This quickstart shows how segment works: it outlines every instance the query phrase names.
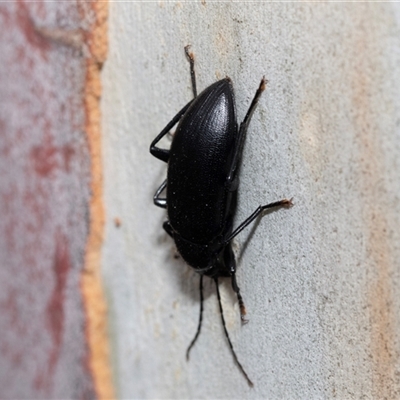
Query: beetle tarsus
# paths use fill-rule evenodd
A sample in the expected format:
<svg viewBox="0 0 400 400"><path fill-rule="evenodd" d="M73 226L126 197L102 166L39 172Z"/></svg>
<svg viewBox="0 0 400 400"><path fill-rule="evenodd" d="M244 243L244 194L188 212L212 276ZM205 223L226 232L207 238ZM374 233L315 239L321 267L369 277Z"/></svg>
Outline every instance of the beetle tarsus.
<svg viewBox="0 0 400 400"><path fill-rule="evenodd" d="M250 321L246 318L245 319L246 311L246 310L243 304L241 307L240 305L240 312L241 322L244 326L245 325Z"/></svg>
<svg viewBox="0 0 400 400"><path fill-rule="evenodd" d="M290 208L294 206L294 205L293 201L292 203L293 197L290 199L283 199L280 201L264 206L262 206L263 209L280 207L289 208Z"/></svg>
<svg viewBox="0 0 400 400"><path fill-rule="evenodd" d="M194 58L193 53L188 50L191 48L191 45L189 44L185 46L184 49L187 56L190 60L194 60Z"/></svg>
<svg viewBox="0 0 400 400"><path fill-rule="evenodd" d="M262 77L259 87L259 91L261 91L261 92L265 90L266 88L266 86L268 82L268 81L263 75L263 79Z"/></svg>
<svg viewBox="0 0 400 400"><path fill-rule="evenodd" d="M244 325L248 323L250 321L244 316L247 314L245 305L244 304L242 297L238 291L237 295L239 303L240 314L241 322Z"/></svg>
<svg viewBox="0 0 400 400"><path fill-rule="evenodd" d="M292 198L288 199L289 200L285 199L287 203L287 204L284 205L285 208L290 208L294 206L293 200L293 196Z"/></svg>

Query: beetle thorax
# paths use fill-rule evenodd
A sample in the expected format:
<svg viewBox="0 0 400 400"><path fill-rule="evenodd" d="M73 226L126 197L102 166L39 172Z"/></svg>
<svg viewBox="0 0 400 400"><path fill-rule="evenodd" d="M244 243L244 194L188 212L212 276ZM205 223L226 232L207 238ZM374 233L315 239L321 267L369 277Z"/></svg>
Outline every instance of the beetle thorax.
<svg viewBox="0 0 400 400"><path fill-rule="evenodd" d="M178 234L174 234L174 238L178 251L187 264L199 272L205 272L212 268L215 265L218 253L220 252L221 245L209 244L199 244L193 243L185 239Z"/></svg>

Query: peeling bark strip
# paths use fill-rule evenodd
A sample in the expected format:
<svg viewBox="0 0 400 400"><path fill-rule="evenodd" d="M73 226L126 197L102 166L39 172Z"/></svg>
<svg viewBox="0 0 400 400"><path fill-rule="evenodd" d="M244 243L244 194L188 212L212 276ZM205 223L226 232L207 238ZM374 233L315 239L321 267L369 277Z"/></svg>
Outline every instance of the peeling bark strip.
<svg viewBox="0 0 400 400"><path fill-rule="evenodd" d="M101 123L100 108L101 86L100 74L102 66L106 59L108 47L107 32L108 2L104 1L86 2L81 0L80 7L82 16L85 21L89 20L90 24L85 40L86 47L89 53L86 59L86 79L84 93L84 99L86 119L85 128L89 146L91 165L91 190L89 232L85 257L85 266L81 282L81 286L87 315L86 330L89 349L89 366L92 372L98 399L110 399L115 397L109 360L109 347L107 331L107 311L103 293L100 273L101 251L104 227L103 186L103 179L101 157Z"/></svg>

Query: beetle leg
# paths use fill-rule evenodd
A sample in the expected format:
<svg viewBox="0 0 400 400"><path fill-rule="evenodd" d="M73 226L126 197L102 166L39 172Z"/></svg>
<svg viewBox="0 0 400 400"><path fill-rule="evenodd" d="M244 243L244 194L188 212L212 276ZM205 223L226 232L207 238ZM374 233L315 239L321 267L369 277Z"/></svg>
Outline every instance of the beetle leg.
<svg viewBox="0 0 400 400"><path fill-rule="evenodd" d="M191 46L189 45L187 45L184 49L187 57L190 63L190 71L191 77L192 87L194 98L198 97L197 96L196 79L194 67L194 57L193 53L189 51L189 50Z"/></svg>
<svg viewBox="0 0 400 400"><path fill-rule="evenodd" d="M200 312L198 325L196 333L188 348L186 354L186 358L188 362L189 360L189 354L191 349L194 345L200 333L202 324L203 306L203 276L205 275L200 275L200 285L199 289L200 293Z"/></svg>
<svg viewBox="0 0 400 400"><path fill-rule="evenodd" d="M250 387L254 386L244 369L240 363L234 350L227 330L223 313L223 311L219 289L218 278L214 278L214 279L216 286L218 300L220 311L221 318L225 335L228 341L228 343L235 361L237 364L240 370L246 379Z"/></svg>
<svg viewBox="0 0 400 400"><path fill-rule="evenodd" d="M241 322L244 324L246 324L248 323L248 319L245 318L246 312L246 310L243 299L240 292L240 289L237 284L235 272L232 276L232 287L237 296L239 305Z"/></svg>
<svg viewBox="0 0 400 400"><path fill-rule="evenodd" d="M173 238L173 231L171 226L169 222L170 221L166 221L163 223L163 227L165 231L166 231L169 236Z"/></svg>
<svg viewBox="0 0 400 400"><path fill-rule="evenodd" d="M293 206L292 199L284 199L279 201L258 207L245 221L238 226L224 242L224 243L228 243L245 228L258 217L261 213L267 209L271 208L282 207L289 208Z"/></svg>
<svg viewBox="0 0 400 400"><path fill-rule="evenodd" d="M153 141L150 147L150 153L157 158L163 161L168 162L169 158L170 150L158 148L156 145L170 130L180 119L187 110L193 100L192 99L186 106L181 109L178 113L167 125Z"/></svg>
<svg viewBox="0 0 400 400"><path fill-rule="evenodd" d="M156 206L163 208L167 208L167 198L161 198L159 197L163 190L166 188L167 184L167 180L165 180L157 190L153 197L153 201Z"/></svg>
<svg viewBox="0 0 400 400"><path fill-rule="evenodd" d="M231 169L228 176L228 181L232 181L235 179L237 170L240 162L240 158L243 151L244 144L249 123L256 107L260 97L266 86L267 80L263 77L258 88L250 106L243 121L240 125L238 136L238 141L232 163Z"/></svg>
<svg viewBox="0 0 400 400"><path fill-rule="evenodd" d="M233 174L232 180L229 181L229 191L234 192L238 190L239 184L239 177L237 173ZM234 170L235 173L238 170Z"/></svg>
<svg viewBox="0 0 400 400"><path fill-rule="evenodd" d="M234 253L230 244L228 244L224 250L224 263L230 272L232 287L237 296L239 305L241 322L244 324L248 323L248 321L245 317L246 313L246 310L243 299L241 295L240 290L237 284L236 277L235 272L236 274L236 262Z"/></svg>
<svg viewBox="0 0 400 400"><path fill-rule="evenodd" d="M248 125L250 121L255 108L257 104L262 93L265 89L268 81L267 81L264 76L261 80L259 87L257 90L255 95L250 106L242 123L241 126L243 125L247 128Z"/></svg>

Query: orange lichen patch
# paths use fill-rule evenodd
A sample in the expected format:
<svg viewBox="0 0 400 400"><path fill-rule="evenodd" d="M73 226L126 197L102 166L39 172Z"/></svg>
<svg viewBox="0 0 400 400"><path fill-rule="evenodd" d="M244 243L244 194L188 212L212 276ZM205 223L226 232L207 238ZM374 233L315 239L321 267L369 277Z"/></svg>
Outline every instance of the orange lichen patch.
<svg viewBox="0 0 400 400"><path fill-rule="evenodd" d="M109 347L107 327L107 309L103 291L100 271L101 251L104 229L103 182L101 155L101 123L100 106L101 86L100 73L107 54L107 28L108 2L104 1L80 2L83 20L91 24L85 36L85 43L89 51L86 64L86 80L84 97L86 116L86 130L91 160L91 191L89 232L85 257L85 266L81 284L87 317L86 329L89 351L88 363L93 375L98 399L110 399L115 398L110 361Z"/></svg>

